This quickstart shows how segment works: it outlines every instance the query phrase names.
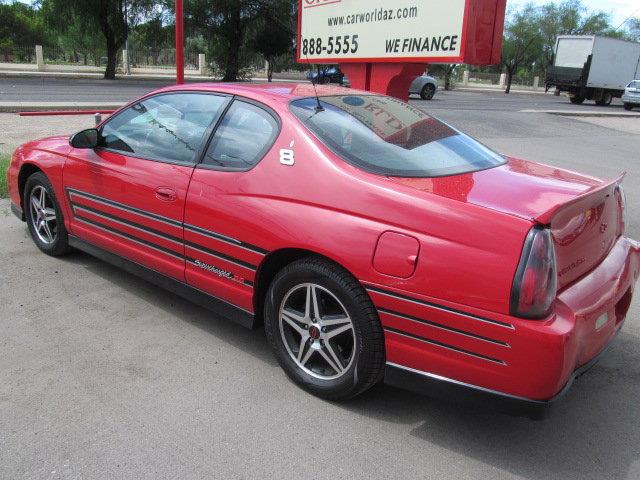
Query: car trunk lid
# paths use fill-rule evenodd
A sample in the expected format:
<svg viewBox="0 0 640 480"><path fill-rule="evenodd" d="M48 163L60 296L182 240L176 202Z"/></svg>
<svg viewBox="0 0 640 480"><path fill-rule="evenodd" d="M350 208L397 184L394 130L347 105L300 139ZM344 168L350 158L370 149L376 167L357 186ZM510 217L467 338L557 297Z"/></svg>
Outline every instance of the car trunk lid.
<svg viewBox="0 0 640 480"><path fill-rule="evenodd" d="M550 227L553 235L558 269L558 287L562 288L589 271L603 260L619 234L620 212L615 190L623 175L608 182L549 166L515 159L508 159L507 163L501 166L481 171L445 177L429 178L411 178L389 177L391 181L424 191L530 220Z"/></svg>

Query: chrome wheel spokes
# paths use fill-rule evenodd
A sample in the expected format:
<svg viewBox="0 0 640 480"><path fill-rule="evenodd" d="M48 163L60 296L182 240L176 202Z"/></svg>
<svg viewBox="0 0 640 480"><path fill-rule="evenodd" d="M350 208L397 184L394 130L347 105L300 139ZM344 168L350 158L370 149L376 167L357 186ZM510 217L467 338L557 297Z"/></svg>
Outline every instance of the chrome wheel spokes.
<svg viewBox="0 0 640 480"><path fill-rule="evenodd" d="M30 205L31 220L34 230L41 241L46 244L50 244L54 242L57 236L57 219L53 203L46 189L42 185L38 185L31 190L29 206Z"/></svg>
<svg viewBox="0 0 640 480"><path fill-rule="evenodd" d="M315 377L327 380L337 378L344 374L351 365L355 352L355 333L352 321L344 306L329 290L316 284L304 283L293 288L284 296L279 313L279 322L282 339L289 354L296 364L306 372Z"/></svg>

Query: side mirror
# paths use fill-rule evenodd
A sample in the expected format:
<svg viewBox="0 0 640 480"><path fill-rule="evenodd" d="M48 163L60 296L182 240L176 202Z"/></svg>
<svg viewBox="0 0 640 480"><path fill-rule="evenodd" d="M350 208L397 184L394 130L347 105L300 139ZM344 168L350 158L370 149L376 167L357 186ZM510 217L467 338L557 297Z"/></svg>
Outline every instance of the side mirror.
<svg viewBox="0 0 640 480"><path fill-rule="evenodd" d="M99 134L98 130L94 128L83 130L71 136L69 142L71 146L75 148L88 149L93 149L98 146Z"/></svg>

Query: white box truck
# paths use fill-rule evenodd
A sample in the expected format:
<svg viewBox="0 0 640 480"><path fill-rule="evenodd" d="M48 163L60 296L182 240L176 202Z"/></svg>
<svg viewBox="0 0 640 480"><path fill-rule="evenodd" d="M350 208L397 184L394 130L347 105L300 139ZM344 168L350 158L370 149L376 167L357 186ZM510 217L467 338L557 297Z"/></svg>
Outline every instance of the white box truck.
<svg viewBox="0 0 640 480"><path fill-rule="evenodd" d="M594 100L599 105L609 105L613 97L621 97L627 84L633 80L640 78L640 43L604 37L564 35L557 37L553 65L548 68L546 74L546 90L554 86L561 92L568 92L571 102L579 105L586 100Z"/></svg>

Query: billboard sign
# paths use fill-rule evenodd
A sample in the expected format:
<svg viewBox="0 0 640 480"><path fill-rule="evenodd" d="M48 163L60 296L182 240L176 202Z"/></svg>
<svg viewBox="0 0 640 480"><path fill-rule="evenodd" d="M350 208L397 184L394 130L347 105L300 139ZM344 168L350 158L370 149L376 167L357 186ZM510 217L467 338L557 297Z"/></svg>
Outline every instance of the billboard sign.
<svg viewBox="0 0 640 480"><path fill-rule="evenodd" d="M488 57L477 63L488 63L495 58L494 39L501 38L506 0L299 0L297 61L303 63L403 62L453 63L466 61L465 50L469 42L482 42L481 49L489 53ZM471 60L477 60L475 50Z"/></svg>

